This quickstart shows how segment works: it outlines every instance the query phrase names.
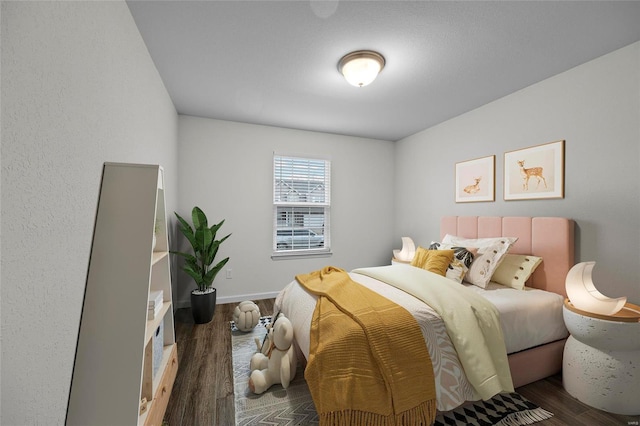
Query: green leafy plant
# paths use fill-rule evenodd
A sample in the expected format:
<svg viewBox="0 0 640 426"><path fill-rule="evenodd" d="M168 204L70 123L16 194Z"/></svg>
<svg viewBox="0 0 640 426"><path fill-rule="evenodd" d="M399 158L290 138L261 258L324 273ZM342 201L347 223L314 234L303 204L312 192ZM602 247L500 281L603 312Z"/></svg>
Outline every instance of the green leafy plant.
<svg viewBox="0 0 640 426"><path fill-rule="evenodd" d="M216 234L224 222L224 220L210 227L209 228L206 214L197 206L192 209L192 217L193 227L176 212L175 214L180 224L179 228L181 232L188 240L193 250L193 254L175 251L170 252L185 257L185 263L182 269L190 276L194 279L200 291L204 291L212 287L213 282L217 274L226 264L229 260L229 257L222 260L214 266L212 266L218 251L220 244L230 237L231 233L219 240L216 240Z"/></svg>

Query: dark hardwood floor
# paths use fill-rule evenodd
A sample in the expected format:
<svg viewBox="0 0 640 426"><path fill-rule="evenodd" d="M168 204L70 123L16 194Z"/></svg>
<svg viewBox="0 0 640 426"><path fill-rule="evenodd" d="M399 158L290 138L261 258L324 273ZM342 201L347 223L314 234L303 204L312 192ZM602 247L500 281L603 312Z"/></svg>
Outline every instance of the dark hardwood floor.
<svg viewBox="0 0 640 426"><path fill-rule="evenodd" d="M213 321L203 325L194 324L189 308L176 310L175 319L176 340L178 344L179 368L165 417L165 424L171 426L232 426L235 422L230 333L229 323L232 319L233 311L237 303L217 305ZM519 393L542 407L554 413L553 418L536 424L543 426L620 426L639 425L640 417L621 416L594 409L574 399L562 387L561 375L557 375L516 389ZM272 315L274 299L256 301L262 315Z"/></svg>

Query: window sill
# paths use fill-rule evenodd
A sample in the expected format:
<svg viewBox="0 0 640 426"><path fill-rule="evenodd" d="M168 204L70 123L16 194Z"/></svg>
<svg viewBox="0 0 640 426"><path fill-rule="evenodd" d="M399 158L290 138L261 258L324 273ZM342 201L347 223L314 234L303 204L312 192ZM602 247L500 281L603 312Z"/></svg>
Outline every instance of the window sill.
<svg viewBox="0 0 640 426"><path fill-rule="evenodd" d="M272 260L283 260L305 258L328 257L332 256L332 253L330 249L325 250L307 251L297 251L279 252L275 252L271 255Z"/></svg>

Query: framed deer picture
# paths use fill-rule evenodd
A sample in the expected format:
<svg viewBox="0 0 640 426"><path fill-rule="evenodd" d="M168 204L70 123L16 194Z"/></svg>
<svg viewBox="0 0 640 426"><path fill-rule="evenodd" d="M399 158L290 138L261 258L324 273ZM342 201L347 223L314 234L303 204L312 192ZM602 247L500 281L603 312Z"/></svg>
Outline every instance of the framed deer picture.
<svg viewBox="0 0 640 426"><path fill-rule="evenodd" d="M564 198L564 139L544 144L504 153L504 200L510 200Z"/></svg>
<svg viewBox="0 0 640 426"><path fill-rule="evenodd" d="M495 201L495 155L485 157L456 163L455 168L455 201L460 203L467 202Z"/></svg>

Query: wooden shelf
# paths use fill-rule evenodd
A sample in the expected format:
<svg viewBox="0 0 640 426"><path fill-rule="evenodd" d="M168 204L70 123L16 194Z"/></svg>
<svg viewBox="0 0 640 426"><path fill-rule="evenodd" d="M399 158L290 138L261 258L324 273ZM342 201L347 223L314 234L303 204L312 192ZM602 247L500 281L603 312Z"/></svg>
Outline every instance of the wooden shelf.
<svg viewBox="0 0 640 426"><path fill-rule="evenodd" d="M156 264L158 262L165 257L168 256L168 252L166 251L160 251L156 252L153 252L152 255L152 265Z"/></svg>
<svg viewBox="0 0 640 426"><path fill-rule="evenodd" d="M173 344L164 346L162 360L157 374L153 379L152 390L153 388L153 399L149 400L145 412L138 416L138 425L155 424L160 424L162 417L160 417L160 422L154 421L154 417L158 418L157 411L159 409L164 413L168 399L171 390L168 386L173 383L178 368L177 357L177 349L176 344ZM164 404L164 408L159 406Z"/></svg>
<svg viewBox="0 0 640 426"><path fill-rule="evenodd" d="M166 314L171 308L171 302L163 302L163 306L157 315L151 320L147 320L144 344L146 348L146 346L153 336L162 321L163 321Z"/></svg>
<svg viewBox="0 0 640 426"><path fill-rule="evenodd" d="M92 245L65 425L161 425L177 369L177 349L175 340L170 265L168 252L163 169L157 165L105 163L103 173ZM164 299L160 310L152 320L147 320L148 301L152 291L162 291ZM142 396L148 400L147 409L142 417L139 413ZM163 330L162 335L154 336L160 325Z"/></svg>

